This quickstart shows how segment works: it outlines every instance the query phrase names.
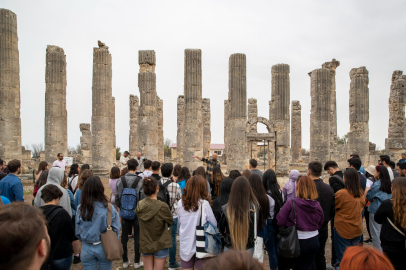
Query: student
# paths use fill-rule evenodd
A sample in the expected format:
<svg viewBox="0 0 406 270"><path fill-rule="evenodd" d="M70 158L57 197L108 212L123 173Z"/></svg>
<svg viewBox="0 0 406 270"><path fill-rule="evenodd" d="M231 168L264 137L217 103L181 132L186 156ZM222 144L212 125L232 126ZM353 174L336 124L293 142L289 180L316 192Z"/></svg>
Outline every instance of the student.
<svg viewBox="0 0 406 270"><path fill-rule="evenodd" d="M224 233L224 240L225 244L224 251L231 249L239 250L241 251L248 250L252 255L254 251L254 237L255 211L257 214L257 225L259 218L259 211L258 213L259 204L247 179L241 176L234 180L231 190L228 203L222 207L222 215L219 226L220 231Z"/></svg>
<svg viewBox="0 0 406 270"><path fill-rule="evenodd" d="M369 270L395 270L388 258L378 251L374 249L369 247L354 246L346 249L342 261L340 265L340 270L368 269ZM403 244L403 251L404 249L404 242ZM404 268L398 268L403 270Z"/></svg>
<svg viewBox="0 0 406 270"><path fill-rule="evenodd" d="M84 184L80 203L76 217L76 226L75 230L76 236L82 242L81 259L84 270L92 270L96 269L103 270L112 270L112 262L107 259L103 246L101 242L100 234L107 232L107 213L108 201L104 193L104 188L99 176L91 176ZM116 232L118 237L120 229L120 222L118 214L113 206L111 208L112 222L111 226L113 231Z"/></svg>
<svg viewBox="0 0 406 270"><path fill-rule="evenodd" d="M383 201L377 210L374 216L374 221L382 226L380 234L381 246L384 253L390 260L396 270L405 269L405 264L404 260L406 257L405 242L406 216L405 210L406 202L406 177L400 177L394 179L392 182L392 199L390 199Z"/></svg>
<svg viewBox="0 0 406 270"><path fill-rule="evenodd" d="M251 174L251 170L247 169L243 171L242 176L243 176L248 179L250 178L248 177L250 177L252 173Z"/></svg>
<svg viewBox="0 0 406 270"><path fill-rule="evenodd" d="M80 176L78 182L78 188L75 194L75 203L77 209L80 204L81 198L81 193L86 180L93 176L93 172L92 171L88 169L83 169L85 170L81 170Z"/></svg>
<svg viewBox="0 0 406 270"><path fill-rule="evenodd" d="M70 191L74 194L78 188L79 169L79 165L75 163L71 165L70 170L68 176L68 187Z"/></svg>
<svg viewBox="0 0 406 270"><path fill-rule="evenodd" d="M15 160L10 161L7 166L8 170L9 170L9 174L0 181L0 195L4 196L10 200L10 202L19 201L24 202L23 192L23 188L21 180L17 177L21 169L21 163L20 161L15 159Z"/></svg>
<svg viewBox="0 0 406 270"><path fill-rule="evenodd" d="M296 264L300 266L300 269L311 269L320 246L318 236L318 230L323 226L324 216L322 208L317 200L318 196L316 186L313 180L306 176L302 176L297 183L296 193L297 197L291 200L288 200L281 209L277 216L277 223L279 227L289 227L294 225L293 200L294 200L296 212L296 227L298 235L300 247L300 256L295 258L286 258L280 255L278 269L282 270L289 269Z"/></svg>
<svg viewBox="0 0 406 270"><path fill-rule="evenodd" d="M173 182L177 183L177 179L179 175L182 168L182 166L178 164L177 163L174 167L173 174L172 178L171 178Z"/></svg>
<svg viewBox="0 0 406 270"><path fill-rule="evenodd" d="M395 162L391 161L390 160L388 170L392 170L394 178L398 177L400 176L398 172L396 171L398 170L395 170L396 165Z"/></svg>
<svg viewBox="0 0 406 270"><path fill-rule="evenodd" d="M71 217L59 204L63 193L57 186L51 184L44 187L41 194L41 197L45 203L41 208L48 222L48 231L51 241L51 254L48 263L51 269L65 270L69 270L71 266L73 253L72 242L74 240L75 232Z"/></svg>
<svg viewBox="0 0 406 270"><path fill-rule="evenodd" d="M227 204L229 199L229 195L231 190L231 186L232 186L234 180L229 177L226 177L222 182L220 188L220 193L218 197L213 201L213 204L212 209L217 222L218 223L220 222L221 214L222 209L221 211L222 206Z"/></svg>
<svg viewBox="0 0 406 270"><path fill-rule="evenodd" d="M34 270L39 270L46 260L50 251L50 239L47 231L46 220L41 209L32 206L23 202L15 202L10 204L0 207L0 269L15 270L27 269Z"/></svg>
<svg viewBox="0 0 406 270"><path fill-rule="evenodd" d="M204 168L204 167L201 166L197 168L194 173L196 173L193 175L199 175L205 178L207 183L207 189L210 196L211 196L211 190L210 185L206 177L206 172Z"/></svg>
<svg viewBox="0 0 406 270"><path fill-rule="evenodd" d="M265 268L259 261L255 259L248 253L234 250L230 250L230 251L222 253L217 257L212 259L204 265L203 269L206 270L248 270L246 269L253 270L265 270Z"/></svg>
<svg viewBox="0 0 406 270"><path fill-rule="evenodd" d="M257 169L257 165L258 165L257 161L254 159L250 159L249 162L249 167L251 171L251 173L256 174L258 174L262 179L263 173L263 172Z"/></svg>
<svg viewBox="0 0 406 270"><path fill-rule="evenodd" d="M388 172L390 177L391 182L394 178L393 171L391 169L390 164L389 166L390 160L390 156L386 155L380 155L380 160L378 160L378 164L381 165L386 166L384 167L388 168Z"/></svg>
<svg viewBox="0 0 406 270"><path fill-rule="evenodd" d="M179 238L179 249L182 268L183 270L194 269L201 269L203 265L208 259L197 260L195 255L196 251L196 227L200 224L203 215L203 225L208 221L214 225L217 226L216 220L210 206L211 202L207 189L207 182L205 178L199 175L191 177L188 181L182 197L178 204L177 210L178 214ZM204 205L204 213L202 213L201 206L202 202Z"/></svg>
<svg viewBox="0 0 406 270"><path fill-rule="evenodd" d="M167 227L172 225L174 220L168 205L164 202L157 200L157 195L159 191L158 181L152 176L149 178L143 178L143 191L147 197L139 202L135 210L139 220L140 234L140 252L142 253L145 270L163 270L165 265L166 259L169 255L169 250L172 246L172 237Z"/></svg>
<svg viewBox="0 0 406 270"><path fill-rule="evenodd" d="M378 179L372 186L368 191L366 195L366 199L371 202L368 208L369 214L370 229L372 238L372 242L373 246L382 252L380 237L381 225L374 221L374 215L382 202L392 198L391 183L389 172L390 168L388 168L382 165L375 166L374 176Z"/></svg>
<svg viewBox="0 0 406 270"><path fill-rule="evenodd" d="M229 177L232 178L234 180L239 177L242 176L240 172L237 170L232 170L231 172L230 170Z"/></svg>
<svg viewBox="0 0 406 270"><path fill-rule="evenodd" d="M358 173L359 174L360 186L363 192L365 192L366 186L366 178L364 174L360 170L361 164L361 160L358 158L352 158L348 160L348 167L350 168L354 168Z"/></svg>
<svg viewBox="0 0 406 270"><path fill-rule="evenodd" d="M362 212L365 205L365 198L360 185L359 174L356 169L349 168L345 171L344 176L345 188L337 192L335 195L334 240L335 248L337 259L336 267L339 266L346 248L350 246L354 246L359 244L363 232L362 221Z"/></svg>
<svg viewBox="0 0 406 270"><path fill-rule="evenodd" d="M365 170L365 175L367 178L367 182L365 192L366 195L367 193L372 186L374 182L375 182L379 179L375 179L374 175L375 167L374 165L369 165ZM370 230L369 213L368 208L370 203L368 200L364 208L364 214L367 230L369 237L369 239L365 240L364 239L364 243L370 243L372 242L372 238Z"/></svg>
<svg viewBox="0 0 406 270"><path fill-rule="evenodd" d="M43 161L39 164L37 172L35 174L35 180L37 181L40 176L42 172L42 171L49 170L49 166L47 162L45 161Z"/></svg>
<svg viewBox="0 0 406 270"><path fill-rule="evenodd" d="M50 172L47 170L43 170L38 179L36 181L34 185L34 190L33 192L34 200L36 196L38 191L41 187L47 183L48 173Z"/></svg>
<svg viewBox="0 0 406 270"><path fill-rule="evenodd" d="M286 202L286 201L296 197L296 188L297 182L300 177L300 172L297 170L292 170L289 174L289 178L288 182L284 185L283 190L283 194L284 202Z"/></svg>
<svg viewBox="0 0 406 270"><path fill-rule="evenodd" d="M143 162L144 168L143 172L137 173L141 178L150 177L151 177L153 173L152 168L152 161L147 159ZM126 174L128 172L127 170Z"/></svg>
<svg viewBox="0 0 406 270"><path fill-rule="evenodd" d="M152 171L152 175L150 175L157 179L157 181L159 181L161 177L159 174L160 172L160 162L156 161L153 161L151 165Z"/></svg>
<svg viewBox="0 0 406 270"><path fill-rule="evenodd" d="M212 176L211 178L213 183L212 196L212 197L216 197L219 196L220 186L222 181L225 177L221 170L221 168L217 166L216 165L213 169Z"/></svg>
<svg viewBox="0 0 406 270"><path fill-rule="evenodd" d="M111 204L115 207L116 211L119 212L119 208L117 206L115 202L115 192L117 180L120 178L120 169L117 167L112 167L110 174L109 184L111 189L110 200Z"/></svg>
<svg viewBox="0 0 406 270"><path fill-rule="evenodd" d="M189 170L187 167L182 167L179 175L176 182L180 186L181 190L181 194L183 195L183 191L185 187L187 182L191 177Z"/></svg>

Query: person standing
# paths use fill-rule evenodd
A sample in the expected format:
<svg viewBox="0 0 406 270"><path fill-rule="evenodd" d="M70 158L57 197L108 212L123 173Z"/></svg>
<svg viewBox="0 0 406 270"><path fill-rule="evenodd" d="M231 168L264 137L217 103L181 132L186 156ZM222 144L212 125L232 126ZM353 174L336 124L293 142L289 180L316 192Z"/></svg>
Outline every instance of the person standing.
<svg viewBox="0 0 406 270"><path fill-rule="evenodd" d="M401 159L397 162L399 163L403 163L406 162L406 153L402 153L401 155Z"/></svg>
<svg viewBox="0 0 406 270"><path fill-rule="evenodd" d="M285 203L286 201L296 197L296 188L297 182L300 177L300 172L297 170L291 170L291 172L289 174L289 178L288 182L284 185L283 190L283 197Z"/></svg>
<svg viewBox="0 0 406 270"><path fill-rule="evenodd" d="M263 172L257 169L257 165L258 165L257 161L254 159L250 159L249 162L249 167L251 171L251 173L256 174L258 174L262 179L263 175Z"/></svg>
<svg viewBox="0 0 406 270"><path fill-rule="evenodd" d="M141 152L139 152L135 155L137 156L134 158L138 163L138 167L136 173L138 174L143 172L144 170L144 163L146 160L146 158L142 156Z"/></svg>
<svg viewBox="0 0 406 270"><path fill-rule="evenodd" d="M197 156L193 156L192 158L196 158L206 163L207 164L206 173L206 178L207 180L210 184L210 189L214 191L215 185L216 184L211 181L212 177L213 170L216 166L221 168L221 165L217 158L219 158L218 157L217 153L213 153L212 158L211 160L206 158L202 158Z"/></svg>
<svg viewBox="0 0 406 270"><path fill-rule="evenodd" d="M71 165L67 180L68 182L68 186L69 190L73 193L73 195L75 194L78 188L79 169L79 165L75 163Z"/></svg>
<svg viewBox="0 0 406 270"><path fill-rule="evenodd" d="M58 153L57 156L57 160L53 162L53 167L58 167L60 168L66 172L67 170L67 163L64 159L64 157L62 153Z"/></svg>
<svg viewBox="0 0 406 270"><path fill-rule="evenodd" d="M397 164L398 170L398 174L399 172L400 177L406 177L406 162L402 162L404 163L399 163Z"/></svg>
<svg viewBox="0 0 406 270"><path fill-rule="evenodd" d="M159 181L161 178L160 174L159 176L160 170L160 162L156 161L153 161L151 165L152 171L152 175L150 176L152 176Z"/></svg>
<svg viewBox="0 0 406 270"><path fill-rule="evenodd" d="M45 161L41 161L43 162L39 162L41 163L39 164L37 172L35 174L35 180L37 181L40 176L41 172L47 170L49 170L49 166L47 162Z"/></svg>
<svg viewBox="0 0 406 270"><path fill-rule="evenodd" d="M234 180L229 177L226 177L222 182L220 188L220 192L218 197L213 201L212 210L218 224L220 221L222 209L222 206L227 204L229 199L229 195L231 190L231 186L232 186Z"/></svg>
<svg viewBox="0 0 406 270"><path fill-rule="evenodd" d="M127 163L129 159L129 152L127 151L126 150L122 156L121 155L119 162L120 160L120 168L123 169L127 167Z"/></svg>
<svg viewBox="0 0 406 270"><path fill-rule="evenodd" d="M115 207L117 212L119 212L119 208L117 206L115 202L115 193L117 180L120 178L120 169L117 167L112 167L112 168L110 172L110 176L109 183L111 190L110 200L111 204Z"/></svg>
<svg viewBox="0 0 406 270"><path fill-rule="evenodd" d="M9 174L0 181L0 195L4 196L10 200L10 202L19 201L24 202L23 192L23 188L21 180L17 177L21 169L21 163L20 161L15 159L10 161L7 166L8 170L9 170Z"/></svg>
<svg viewBox="0 0 406 270"><path fill-rule="evenodd" d="M378 164L380 165L384 165L387 169L388 167L388 171L390 178L391 182L394 178L394 176L389 164L390 162L390 156L386 155L381 155L379 156L380 160L378 160Z"/></svg>
<svg viewBox="0 0 406 270"><path fill-rule="evenodd" d="M212 189L212 198L215 197L219 196L220 186L222 181L225 177L220 168L220 167L215 166L212 173L212 181L214 184L214 189Z"/></svg>
<svg viewBox="0 0 406 270"><path fill-rule="evenodd" d="M178 177L177 178L177 183L180 187L181 189L181 193L183 196L183 190L185 187L187 182L191 177L189 169L186 167L182 167L182 168Z"/></svg>
<svg viewBox="0 0 406 270"><path fill-rule="evenodd" d="M7 168L7 165L6 161L5 161L1 159L0 160L0 173L3 174L8 174L9 172Z"/></svg>
<svg viewBox="0 0 406 270"><path fill-rule="evenodd" d="M363 192L365 192L366 186L367 181L365 175L360 170L361 164L361 160L358 158L352 158L348 160L347 160L349 169L350 168L354 168L358 172L359 176L360 186Z"/></svg>
<svg viewBox="0 0 406 270"><path fill-rule="evenodd" d="M400 177L399 172L398 174L397 170L395 170L396 165L395 162L391 161L389 163L390 168L389 166L388 169L388 170L391 169L393 173L394 178L399 177Z"/></svg>
<svg viewBox="0 0 406 270"><path fill-rule="evenodd" d="M135 210L139 220L140 232L140 252L142 253L145 270L163 270L165 265L166 259L169 255L169 250L172 246L172 238L167 227L173 225L173 217L168 205L164 202L157 200L157 195L159 191L159 186L157 180L153 177L143 179L143 188L144 192L147 197L139 202Z"/></svg>

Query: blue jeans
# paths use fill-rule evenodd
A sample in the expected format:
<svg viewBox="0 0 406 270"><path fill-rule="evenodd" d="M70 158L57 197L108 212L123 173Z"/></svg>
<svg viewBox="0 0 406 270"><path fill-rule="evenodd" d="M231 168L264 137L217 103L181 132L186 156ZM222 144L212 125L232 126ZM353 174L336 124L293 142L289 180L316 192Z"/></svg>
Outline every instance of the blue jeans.
<svg viewBox="0 0 406 270"><path fill-rule="evenodd" d="M51 263L51 270L69 270L71 268L72 260L72 256L74 255L72 255L66 258L57 260L53 260Z"/></svg>
<svg viewBox="0 0 406 270"><path fill-rule="evenodd" d="M155 253L142 253L143 256L152 256L152 255L156 258L164 258L168 257L169 253L169 248L165 248L167 249L163 249Z"/></svg>
<svg viewBox="0 0 406 270"><path fill-rule="evenodd" d="M83 241L80 257L82 265L85 270L92 270L96 269L103 270L111 270L112 268L112 261L108 260L102 245L101 243L96 245L84 243ZM98 269L97 267L98 264Z"/></svg>
<svg viewBox="0 0 406 270"><path fill-rule="evenodd" d="M266 235L264 239L266 250L268 254L270 269L277 269L278 267L278 263L279 255L277 251L277 247L279 243L279 238L278 240L277 236L279 232L279 228L275 228L272 223L272 219L268 219L267 222L267 228Z"/></svg>
<svg viewBox="0 0 406 270"><path fill-rule="evenodd" d="M341 261L344 253L347 247L353 246L357 246L359 244L361 237L361 236L356 237L352 239L346 239L340 236L337 231L335 227L334 230L334 242L337 259L337 263L338 265Z"/></svg>
<svg viewBox="0 0 406 270"><path fill-rule="evenodd" d="M174 245L170 248L169 249L169 267L175 267L177 266L176 261L176 250L177 246L176 239L177 230L178 218L174 218L174 221L172 225L171 226L172 243Z"/></svg>

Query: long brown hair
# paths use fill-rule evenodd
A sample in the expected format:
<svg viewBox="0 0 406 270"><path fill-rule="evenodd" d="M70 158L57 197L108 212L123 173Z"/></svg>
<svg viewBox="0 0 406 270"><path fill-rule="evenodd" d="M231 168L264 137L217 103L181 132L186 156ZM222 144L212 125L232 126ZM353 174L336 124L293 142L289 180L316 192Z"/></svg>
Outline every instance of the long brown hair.
<svg viewBox="0 0 406 270"><path fill-rule="evenodd" d="M38 170L37 169L36 175L37 175L41 172L45 170L46 170L46 168L48 165L49 164L45 161L43 161L39 163Z"/></svg>
<svg viewBox="0 0 406 270"><path fill-rule="evenodd" d="M266 223L266 221L269 215L269 200L267 195L266 194L264 186L263 186L261 177L257 174L252 174L249 178L249 182L252 189L256 198L257 198L260 207L259 216L259 222L258 231L262 231Z"/></svg>
<svg viewBox="0 0 406 270"><path fill-rule="evenodd" d="M83 188L85 181L89 178L93 176L93 175L92 171L88 169L86 169L82 171L81 172L78 183L79 186L79 189L83 190L81 189Z"/></svg>
<svg viewBox="0 0 406 270"><path fill-rule="evenodd" d="M318 197L317 189L316 188L314 181L307 176L303 176L301 177L300 177L297 183L296 192L296 196L302 199L309 200L316 200Z"/></svg>
<svg viewBox="0 0 406 270"><path fill-rule="evenodd" d="M353 168L347 168L345 172L344 173L345 189L355 198L359 198L364 195L360 185L360 180L358 172Z"/></svg>
<svg viewBox="0 0 406 270"><path fill-rule="evenodd" d="M201 166L197 168L195 172L195 176L201 175L199 176L202 176L205 180L206 178L206 173L204 167Z"/></svg>
<svg viewBox="0 0 406 270"><path fill-rule="evenodd" d="M242 251L246 250L246 246L248 241L251 206L251 204L254 204L254 211L257 211L258 202L247 179L241 176L235 179L231 188L229 199L226 210L230 232L231 240L234 249Z"/></svg>
<svg viewBox="0 0 406 270"><path fill-rule="evenodd" d="M201 176L200 175L196 175L194 176L193 176L187 181L186 186L183 191L182 200L182 204L185 210L188 211L196 212L198 210L199 206L199 202L201 199L206 200L210 203L211 206L212 202L209 196L207 188L207 183L205 179Z"/></svg>
<svg viewBox="0 0 406 270"><path fill-rule="evenodd" d="M343 256L342 260L340 264L340 269L344 270L361 269L369 269L390 270L395 270L389 259L379 251L373 248L369 247L356 246L352 246L347 248Z"/></svg>
<svg viewBox="0 0 406 270"><path fill-rule="evenodd" d="M398 177L393 180L392 185L392 198L394 217L395 224L403 228L406 228L406 213L405 215L406 207L406 177Z"/></svg>
<svg viewBox="0 0 406 270"><path fill-rule="evenodd" d="M46 171L42 171L38 179L35 183L34 187L37 186L39 190L39 188L40 188L47 183L47 179L49 170L44 170Z"/></svg>
<svg viewBox="0 0 406 270"><path fill-rule="evenodd" d="M94 201L98 201L102 202L104 207L107 207L108 203L107 197L104 193L104 187L99 177L97 176L93 176L89 178L84 183L80 201L80 215L84 221L91 221L94 211Z"/></svg>
<svg viewBox="0 0 406 270"><path fill-rule="evenodd" d="M221 182L225 177L221 170L219 166L215 166L213 169L213 171L212 178L214 179L214 183L217 182Z"/></svg>

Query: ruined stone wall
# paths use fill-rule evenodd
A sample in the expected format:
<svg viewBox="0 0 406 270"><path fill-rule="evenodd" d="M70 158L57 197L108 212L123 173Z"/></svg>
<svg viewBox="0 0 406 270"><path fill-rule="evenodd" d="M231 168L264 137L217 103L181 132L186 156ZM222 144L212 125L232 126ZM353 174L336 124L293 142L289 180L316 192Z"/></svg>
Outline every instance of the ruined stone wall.
<svg viewBox="0 0 406 270"><path fill-rule="evenodd" d="M156 62L155 51L151 50L141 50L139 53L139 60L140 70L138 76L138 85L140 93L140 105L138 113L137 140L137 152L141 152L145 157L153 161L158 160L158 118L156 84L156 79L155 68Z"/></svg>
<svg viewBox="0 0 406 270"><path fill-rule="evenodd" d="M405 114L406 92L406 75L403 75L403 71L397 70L392 73L392 82L390 90L389 105L389 118L388 137L385 141L385 148L390 150L399 155L406 150L406 123Z"/></svg>
<svg viewBox="0 0 406 270"><path fill-rule="evenodd" d="M20 88L19 65L19 55L17 29L17 18L16 14L9 10L0 8L0 98L0 147L0 157L7 162L13 159L22 159L21 130L20 105Z"/></svg>
<svg viewBox="0 0 406 270"><path fill-rule="evenodd" d="M185 128L184 130L185 118L185 99L183 95L179 95L177 101L177 152L177 157L176 159L177 163L183 165L183 139Z"/></svg>
<svg viewBox="0 0 406 270"><path fill-rule="evenodd" d="M80 126L80 130L82 134L80 138L81 154L81 163L84 164L91 164L92 162L92 142L91 125L86 123L81 123Z"/></svg>
<svg viewBox="0 0 406 270"><path fill-rule="evenodd" d="M107 46L103 43L99 41L98 43L99 47L94 49L93 56L93 69L92 92L92 168L95 175L106 175L110 170L112 166L110 155L112 147L112 133L113 127L111 126L112 122L112 70L112 58Z"/></svg>
<svg viewBox="0 0 406 270"><path fill-rule="evenodd" d="M310 132L310 161L318 160L323 164L330 159L330 109L331 99L330 101L331 93L331 72L327 69L322 68L320 69L316 69L309 73L311 80L311 99Z"/></svg>
<svg viewBox="0 0 406 270"><path fill-rule="evenodd" d="M248 119L255 118L259 117L258 116L257 99L251 98L249 98L248 101ZM252 142L250 145L250 147L252 148L247 151L250 152L251 149L251 151L251 156L248 158L257 159L258 157L258 152L259 148L258 147L257 142ZM249 133L254 134L252 133L257 133L257 123L253 123L255 124L249 124Z"/></svg>
<svg viewBox="0 0 406 270"><path fill-rule="evenodd" d="M229 100L227 99L228 100L224 100L224 138L224 151L222 156L223 158L223 163L226 164L227 164L227 157L228 139L228 129L229 111Z"/></svg>
<svg viewBox="0 0 406 270"><path fill-rule="evenodd" d="M245 54L232 54L229 59L229 111L227 133L227 171L236 170L244 170L248 157L246 149L246 134L245 128L247 119L246 72L246 58Z"/></svg>
<svg viewBox="0 0 406 270"><path fill-rule="evenodd" d="M45 100L45 161L52 164L57 158L57 154L62 152L65 157L67 154L68 145L67 134L67 121L66 98L67 73L66 68L66 56L63 49L57 46L48 45L46 51L46 68L45 81L46 85Z"/></svg>
<svg viewBox="0 0 406 270"><path fill-rule="evenodd" d="M348 153L347 157L351 154L355 153L359 155L363 163L364 164L368 164L369 160L369 113L369 90L368 85L369 81L368 76L368 70L364 67L350 69L350 77L351 81L350 86L349 112L350 130L348 134L348 140L347 149Z"/></svg>
<svg viewBox="0 0 406 270"><path fill-rule="evenodd" d="M184 68L184 85L185 107L185 118L183 144L183 164L192 171L196 169L197 167L202 166L202 162L191 156L196 156L203 157L203 127L202 104L202 55L200 49L185 49Z"/></svg>
<svg viewBox="0 0 406 270"><path fill-rule="evenodd" d="M158 123L158 160L160 163L164 163L165 159L164 158L164 141L163 122L163 100L158 97L157 98L157 103Z"/></svg>
<svg viewBox="0 0 406 270"><path fill-rule="evenodd" d="M136 156L137 148L137 139L136 141L137 135L138 115L139 104L139 100L137 96L131 95L130 95L129 99L130 115L130 119L129 123L130 127L129 138L129 147L130 157L133 158Z"/></svg>
<svg viewBox="0 0 406 270"><path fill-rule="evenodd" d="M299 101L295 100L293 102L292 100L291 113L291 118L292 116L291 123L291 157L292 163L301 163L302 161L302 140L301 119L301 106Z"/></svg>
<svg viewBox="0 0 406 270"><path fill-rule="evenodd" d="M276 161L275 168L276 168L275 173L278 175L289 175L290 149L290 112L289 108L290 102L290 86L289 71L290 73L289 65L285 64L278 64L273 66L272 67L272 96L270 112L270 116L269 118L272 122L276 135L276 142L275 157Z"/></svg>
<svg viewBox="0 0 406 270"><path fill-rule="evenodd" d="M210 124L211 119L210 114L210 99L206 98L205 98L203 99L202 100L202 106L203 126L203 156L206 157L210 157L210 153L211 133L211 129Z"/></svg>

